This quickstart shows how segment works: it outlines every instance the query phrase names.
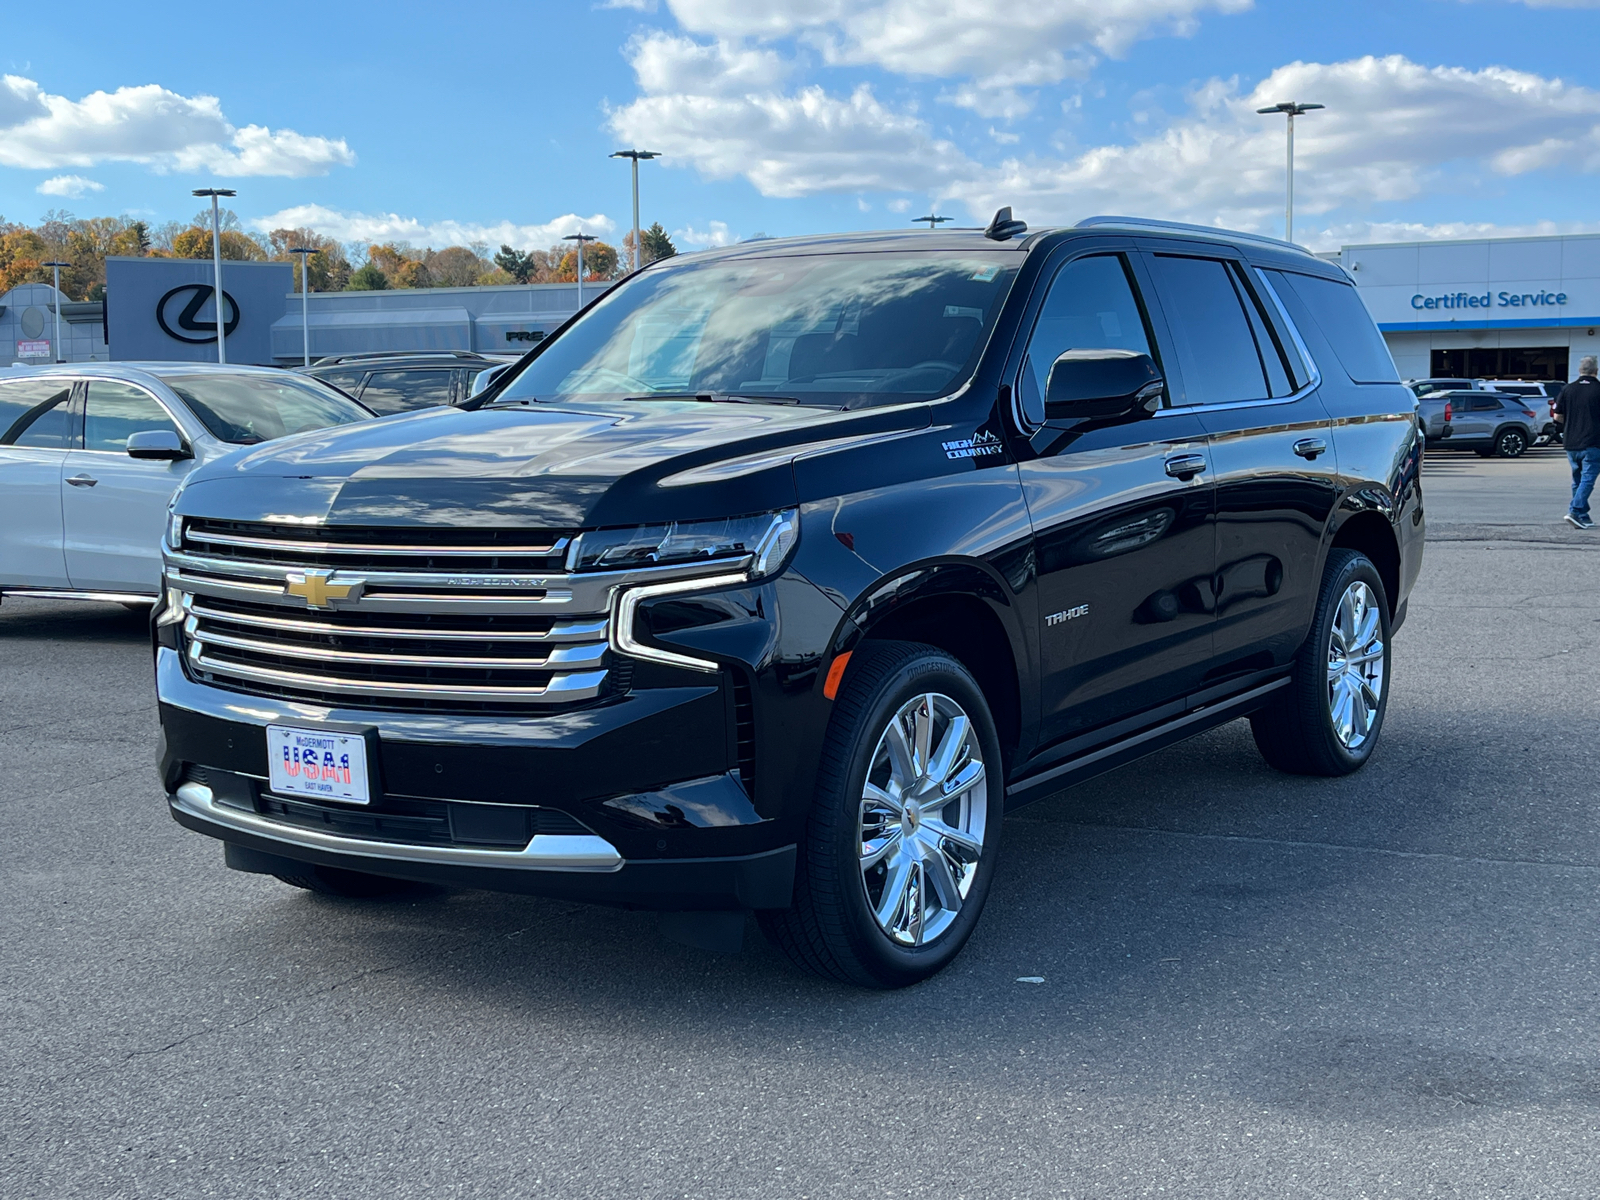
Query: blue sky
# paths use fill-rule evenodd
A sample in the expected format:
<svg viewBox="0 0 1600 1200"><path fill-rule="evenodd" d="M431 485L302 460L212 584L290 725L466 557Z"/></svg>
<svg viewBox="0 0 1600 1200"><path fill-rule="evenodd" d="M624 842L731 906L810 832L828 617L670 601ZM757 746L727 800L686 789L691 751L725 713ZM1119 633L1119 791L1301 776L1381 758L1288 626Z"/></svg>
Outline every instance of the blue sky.
<svg viewBox="0 0 1600 1200"><path fill-rule="evenodd" d="M38 16L0 55L0 215L30 222L57 206L83 216L128 213L159 222L195 213L194 186L236 186L235 211L253 228L306 223L340 239L545 244L580 228L618 238L630 219L626 165L604 155L630 143L668 154L642 169L644 221L659 220L685 249L753 235L899 226L930 208L976 223L1003 203L1037 226L1109 210L1282 233L1283 122L1251 110L1282 98L1328 104L1298 125L1296 235L1319 248L1390 238L1600 230L1600 90L1593 86L1600 0L1354 0L1324 5L1263 0L837 0L615 0L611 3L366 3L188 7L76 0L58 27Z"/></svg>

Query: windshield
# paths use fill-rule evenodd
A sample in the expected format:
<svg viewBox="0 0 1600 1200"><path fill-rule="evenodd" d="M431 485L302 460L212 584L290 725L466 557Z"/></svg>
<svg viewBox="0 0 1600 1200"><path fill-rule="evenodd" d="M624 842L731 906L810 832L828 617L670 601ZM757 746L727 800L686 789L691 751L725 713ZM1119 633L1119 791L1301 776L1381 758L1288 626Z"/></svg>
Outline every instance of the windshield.
<svg viewBox="0 0 1600 1200"><path fill-rule="evenodd" d="M159 377L183 399L211 433L222 441L238 444L252 444L292 434L371 419L374 414L345 395L311 378L289 375L198 373Z"/></svg>
<svg viewBox="0 0 1600 1200"><path fill-rule="evenodd" d="M617 399L705 394L851 408L935 397L948 393L970 377L1021 260L1014 251L989 253L858 253L746 259L655 268L610 292L589 313L549 345L500 395L503 400Z"/></svg>

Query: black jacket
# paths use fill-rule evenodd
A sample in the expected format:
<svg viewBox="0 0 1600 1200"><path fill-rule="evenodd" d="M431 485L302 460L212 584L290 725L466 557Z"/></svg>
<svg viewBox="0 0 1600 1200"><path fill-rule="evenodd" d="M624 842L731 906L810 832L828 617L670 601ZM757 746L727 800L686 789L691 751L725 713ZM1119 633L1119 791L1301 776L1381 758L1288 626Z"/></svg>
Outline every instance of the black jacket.
<svg viewBox="0 0 1600 1200"><path fill-rule="evenodd" d="M1562 420L1563 442L1565 449L1571 452L1600 447L1600 381L1592 376L1581 376L1562 390L1555 403L1554 411Z"/></svg>

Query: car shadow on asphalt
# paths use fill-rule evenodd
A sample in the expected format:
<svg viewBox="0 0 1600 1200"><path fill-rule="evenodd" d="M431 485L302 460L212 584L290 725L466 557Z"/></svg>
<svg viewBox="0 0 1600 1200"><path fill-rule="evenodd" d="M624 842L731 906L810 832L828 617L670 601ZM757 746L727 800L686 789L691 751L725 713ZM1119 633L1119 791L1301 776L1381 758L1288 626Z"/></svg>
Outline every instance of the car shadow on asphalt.
<svg viewBox="0 0 1600 1200"><path fill-rule="evenodd" d="M150 610L147 605L131 610L119 604L90 601L50 601L6 596L0 603L0 641L44 641L63 639L71 642L130 643L148 642L150 637Z"/></svg>

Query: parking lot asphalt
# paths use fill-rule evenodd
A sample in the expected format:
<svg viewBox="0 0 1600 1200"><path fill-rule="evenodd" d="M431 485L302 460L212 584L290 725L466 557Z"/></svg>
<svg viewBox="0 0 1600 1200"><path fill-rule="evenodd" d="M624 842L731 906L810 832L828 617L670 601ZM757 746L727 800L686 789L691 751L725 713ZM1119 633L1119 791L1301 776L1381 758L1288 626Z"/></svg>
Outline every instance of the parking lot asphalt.
<svg viewBox="0 0 1600 1200"><path fill-rule="evenodd" d="M919 987L890 995L849 990L799 974L754 933L742 955L716 956L660 940L649 916L491 893L429 893L397 902L330 901L223 868L219 846L170 821L153 770L155 719L143 619L110 605L5 601L0 626L0 1197L29 1197L1583 1197L1600 1192L1600 812L1594 748L1600 738L1600 539L1561 526L1567 480L1559 451L1511 462L1429 454L1423 478L1433 541L1397 647L1384 743L1364 772L1337 782L1288 778L1266 768L1239 722L1024 810L1004 823L1003 862L980 930L951 969Z"/></svg>

